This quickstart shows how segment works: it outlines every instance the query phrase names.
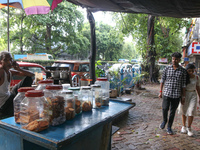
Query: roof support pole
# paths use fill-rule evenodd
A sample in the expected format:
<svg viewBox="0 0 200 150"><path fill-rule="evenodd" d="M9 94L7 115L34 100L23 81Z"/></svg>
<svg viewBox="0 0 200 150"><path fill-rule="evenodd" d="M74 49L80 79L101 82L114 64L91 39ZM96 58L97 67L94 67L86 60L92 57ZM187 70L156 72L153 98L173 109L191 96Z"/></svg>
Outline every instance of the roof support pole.
<svg viewBox="0 0 200 150"><path fill-rule="evenodd" d="M91 47L89 59L90 59L90 77L92 80L91 82L93 85L96 79L95 78L95 67L96 51L96 41L95 26L95 22L92 12L87 9L87 17L89 21L90 25L91 35Z"/></svg>
<svg viewBox="0 0 200 150"><path fill-rule="evenodd" d="M9 0L7 0L7 12L8 10L7 17L7 40L8 48L8 52L10 52L10 43L9 30Z"/></svg>

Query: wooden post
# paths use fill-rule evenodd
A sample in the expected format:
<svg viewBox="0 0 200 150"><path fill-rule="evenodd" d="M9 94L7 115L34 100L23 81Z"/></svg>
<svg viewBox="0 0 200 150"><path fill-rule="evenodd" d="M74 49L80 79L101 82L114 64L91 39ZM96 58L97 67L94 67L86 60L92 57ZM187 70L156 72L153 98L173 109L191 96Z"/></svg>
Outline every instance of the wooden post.
<svg viewBox="0 0 200 150"><path fill-rule="evenodd" d="M7 40L8 48L8 52L10 52L10 44L9 31L9 0L7 0L7 5L8 9L7 7L8 14L7 19Z"/></svg>
<svg viewBox="0 0 200 150"><path fill-rule="evenodd" d="M87 17L89 21L90 25L91 35L91 47L89 59L90 59L90 77L92 80L91 82L93 85L96 79L95 78L95 67L96 51L96 41L95 26L95 22L92 12L87 9Z"/></svg>

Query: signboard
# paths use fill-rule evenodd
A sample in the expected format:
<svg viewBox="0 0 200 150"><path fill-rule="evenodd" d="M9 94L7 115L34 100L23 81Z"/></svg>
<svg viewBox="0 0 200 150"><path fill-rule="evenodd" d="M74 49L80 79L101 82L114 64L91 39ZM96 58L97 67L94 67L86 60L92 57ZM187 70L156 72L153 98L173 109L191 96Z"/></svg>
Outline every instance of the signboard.
<svg viewBox="0 0 200 150"><path fill-rule="evenodd" d="M159 58L158 62L161 63L161 62L164 63L168 63L168 59L166 58Z"/></svg>
<svg viewBox="0 0 200 150"><path fill-rule="evenodd" d="M194 55L200 55L200 42L192 42L189 47L188 50L188 56L193 54Z"/></svg>

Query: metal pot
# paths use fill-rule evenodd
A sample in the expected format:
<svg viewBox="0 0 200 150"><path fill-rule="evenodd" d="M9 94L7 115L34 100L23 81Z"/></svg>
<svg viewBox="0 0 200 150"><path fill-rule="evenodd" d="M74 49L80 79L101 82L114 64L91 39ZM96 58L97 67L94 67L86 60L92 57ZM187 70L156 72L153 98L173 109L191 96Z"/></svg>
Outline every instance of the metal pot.
<svg viewBox="0 0 200 150"><path fill-rule="evenodd" d="M59 70L56 70L51 72L51 76L54 78L60 78L60 74Z"/></svg>
<svg viewBox="0 0 200 150"><path fill-rule="evenodd" d="M61 72L60 73L60 78L63 79L67 79L68 77L68 71L63 71Z"/></svg>

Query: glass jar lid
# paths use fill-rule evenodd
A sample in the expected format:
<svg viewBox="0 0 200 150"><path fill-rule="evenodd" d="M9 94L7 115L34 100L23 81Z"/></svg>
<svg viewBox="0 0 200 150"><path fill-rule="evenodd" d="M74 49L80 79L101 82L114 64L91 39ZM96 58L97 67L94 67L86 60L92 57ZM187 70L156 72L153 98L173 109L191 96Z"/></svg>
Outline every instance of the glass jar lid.
<svg viewBox="0 0 200 150"><path fill-rule="evenodd" d="M36 90L32 87L22 87L18 89L18 92L26 92L30 90Z"/></svg>
<svg viewBox="0 0 200 150"><path fill-rule="evenodd" d="M49 79L44 80L37 82L40 84L44 84L53 83L53 80Z"/></svg>
<svg viewBox="0 0 200 150"><path fill-rule="evenodd" d="M109 80L105 77L101 77L97 78L97 81L107 81Z"/></svg>
<svg viewBox="0 0 200 150"><path fill-rule="evenodd" d="M29 90L31 91L27 91L25 94L26 97L40 97L44 96L44 92L41 90Z"/></svg>
<svg viewBox="0 0 200 150"><path fill-rule="evenodd" d="M73 91L71 90L65 90L61 91L61 94L73 94Z"/></svg>
<svg viewBox="0 0 200 150"><path fill-rule="evenodd" d="M69 87L68 90L71 90L76 91L80 90L80 87Z"/></svg>
<svg viewBox="0 0 200 150"><path fill-rule="evenodd" d="M48 85L47 84L46 89L51 90L59 90L63 89L62 85Z"/></svg>
<svg viewBox="0 0 200 150"><path fill-rule="evenodd" d="M81 86L81 89L84 90L90 90L92 88L89 86Z"/></svg>
<svg viewBox="0 0 200 150"><path fill-rule="evenodd" d="M101 88L101 85L97 84L94 84L90 86L93 88Z"/></svg>

